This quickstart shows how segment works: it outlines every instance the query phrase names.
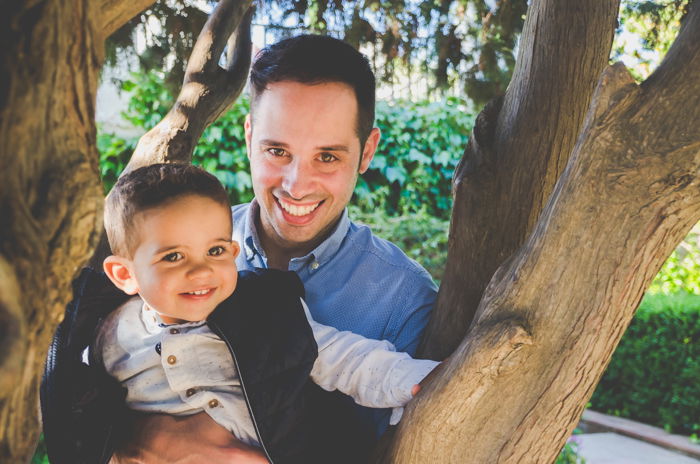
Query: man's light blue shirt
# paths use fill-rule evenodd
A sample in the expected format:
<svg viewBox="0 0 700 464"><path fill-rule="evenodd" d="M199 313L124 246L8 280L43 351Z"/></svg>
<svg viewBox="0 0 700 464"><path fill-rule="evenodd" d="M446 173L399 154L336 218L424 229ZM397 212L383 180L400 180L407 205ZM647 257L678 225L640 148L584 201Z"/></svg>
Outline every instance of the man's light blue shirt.
<svg viewBox="0 0 700 464"><path fill-rule="evenodd" d="M370 228L350 222L346 208L331 235L307 255L291 259L288 270L296 271L304 284L306 293L305 298L312 316L317 322L343 330L351 331L369 338L389 340L398 350L414 354L436 298L437 288L428 272L393 244L372 234ZM259 207L255 201L233 207L233 237L242 247L236 262L239 270L251 270L255 268L267 268L267 260L256 230L256 219L259 213ZM379 422L381 431L388 422L388 413Z"/></svg>

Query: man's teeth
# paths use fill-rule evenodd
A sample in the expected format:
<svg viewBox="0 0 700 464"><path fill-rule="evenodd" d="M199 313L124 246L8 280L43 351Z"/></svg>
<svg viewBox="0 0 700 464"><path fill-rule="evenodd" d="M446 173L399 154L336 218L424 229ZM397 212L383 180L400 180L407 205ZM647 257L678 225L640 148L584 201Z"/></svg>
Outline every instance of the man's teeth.
<svg viewBox="0 0 700 464"><path fill-rule="evenodd" d="M206 289L204 290L200 290L191 292L187 292L187 294L196 295L203 295L208 293L212 290L210 289Z"/></svg>
<svg viewBox="0 0 700 464"><path fill-rule="evenodd" d="M293 216L303 216L309 214L313 211L319 206L320 202L310 205L302 206L298 206L286 203L282 200L280 200L279 203L284 210Z"/></svg>

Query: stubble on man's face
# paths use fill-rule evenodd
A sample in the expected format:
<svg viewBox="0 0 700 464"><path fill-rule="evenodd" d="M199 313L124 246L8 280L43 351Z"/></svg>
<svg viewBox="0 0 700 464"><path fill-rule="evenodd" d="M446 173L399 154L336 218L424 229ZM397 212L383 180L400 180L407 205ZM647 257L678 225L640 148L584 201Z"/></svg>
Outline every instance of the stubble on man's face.
<svg viewBox="0 0 700 464"><path fill-rule="evenodd" d="M265 249L270 245L304 254L310 251L331 233L352 195L358 174L367 168L361 156L361 146L357 134L357 103L353 89L343 83L327 83L310 85L293 82L278 82L271 85L255 102L255 120L246 122L246 136L255 196L260 206L260 231Z"/></svg>

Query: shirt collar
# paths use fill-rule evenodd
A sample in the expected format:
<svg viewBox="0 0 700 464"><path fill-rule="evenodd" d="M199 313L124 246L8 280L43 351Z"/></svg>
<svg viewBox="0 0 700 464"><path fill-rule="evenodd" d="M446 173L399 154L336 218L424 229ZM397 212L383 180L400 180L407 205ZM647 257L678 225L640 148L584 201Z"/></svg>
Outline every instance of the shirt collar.
<svg viewBox="0 0 700 464"><path fill-rule="evenodd" d="M259 255L266 261L266 256L260 242L255 225L256 223L256 219L259 214L259 205L254 197L249 206L244 227L244 244L246 255L246 261L252 261L257 253Z"/></svg>
<svg viewBox="0 0 700 464"><path fill-rule="evenodd" d="M137 302L132 303L141 305L141 319L147 332L153 334L161 332L163 328L167 327L190 328L198 327L204 325L207 321L197 321L171 324L167 324L163 322L159 314L155 311L151 309L139 298Z"/></svg>
<svg viewBox="0 0 700 464"><path fill-rule="evenodd" d="M313 250L305 256L294 258L290 261L295 262L303 261L306 262L314 262L321 266L333 257L340 247L350 227L350 223L347 208L345 208L331 235L322 242ZM246 256L247 261L252 261L257 253L266 260L265 253L260 243L259 236L256 229L256 220L259 215L259 205L254 198L249 206L244 228L244 237Z"/></svg>

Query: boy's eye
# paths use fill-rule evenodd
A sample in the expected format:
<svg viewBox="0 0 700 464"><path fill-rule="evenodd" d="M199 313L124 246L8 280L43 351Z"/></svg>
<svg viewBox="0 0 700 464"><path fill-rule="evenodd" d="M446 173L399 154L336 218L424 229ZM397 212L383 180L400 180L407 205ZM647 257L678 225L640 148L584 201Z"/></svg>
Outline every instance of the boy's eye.
<svg viewBox="0 0 700 464"><path fill-rule="evenodd" d="M334 161L338 159L337 157L330 153L321 153L320 156L320 160L325 163L329 163Z"/></svg>
<svg viewBox="0 0 700 464"><path fill-rule="evenodd" d="M275 157L280 157L285 156L286 152L285 149L272 147L267 149L267 152L274 156Z"/></svg>
<svg viewBox="0 0 700 464"><path fill-rule="evenodd" d="M162 258L163 261L170 262L174 262L178 261L183 258L182 254L178 252L171 252L173 253L169 253Z"/></svg>
<svg viewBox="0 0 700 464"><path fill-rule="evenodd" d="M209 249L209 255L214 256L218 256L224 253L225 252L225 248L222 246L216 246Z"/></svg>

